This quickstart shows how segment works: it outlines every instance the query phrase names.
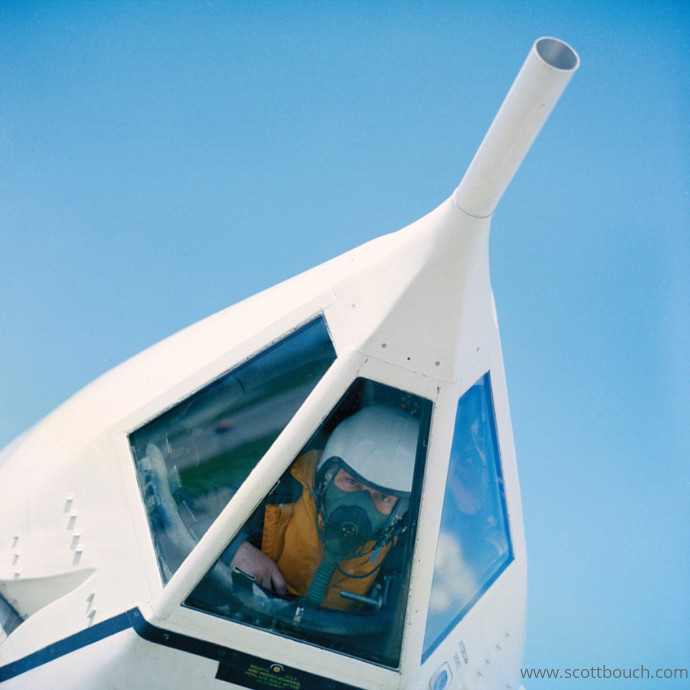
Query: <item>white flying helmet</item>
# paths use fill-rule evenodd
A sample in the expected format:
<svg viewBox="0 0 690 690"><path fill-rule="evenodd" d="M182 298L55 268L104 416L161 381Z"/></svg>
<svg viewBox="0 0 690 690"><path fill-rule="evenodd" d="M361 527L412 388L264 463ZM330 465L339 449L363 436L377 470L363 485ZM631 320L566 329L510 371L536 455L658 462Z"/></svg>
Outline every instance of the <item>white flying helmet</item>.
<svg viewBox="0 0 690 690"><path fill-rule="evenodd" d="M321 457L316 468L317 472L328 460L339 458L361 478L381 489L387 489L398 494L407 494L411 493L419 430L419 421L402 410L383 405L373 405L362 409L344 420L336 427L328 439Z"/></svg>

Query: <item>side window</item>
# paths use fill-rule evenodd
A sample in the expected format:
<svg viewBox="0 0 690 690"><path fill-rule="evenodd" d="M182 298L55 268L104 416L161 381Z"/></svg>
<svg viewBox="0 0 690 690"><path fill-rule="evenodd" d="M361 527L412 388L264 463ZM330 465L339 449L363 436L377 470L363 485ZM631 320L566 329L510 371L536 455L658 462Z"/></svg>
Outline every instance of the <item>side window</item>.
<svg viewBox="0 0 690 690"><path fill-rule="evenodd" d="M216 564L188 598L187 606L391 667L398 667L417 513L431 402L406 392L364 379L358 379L238 534Z"/></svg>
<svg viewBox="0 0 690 690"><path fill-rule="evenodd" d="M217 380L130 435L130 441L140 486L164 582L170 578L298 409L336 357L324 320L320 317Z"/></svg>
<svg viewBox="0 0 690 690"><path fill-rule="evenodd" d="M487 374L463 395L458 406L436 555L424 644L424 659L431 653L512 560L512 553L495 427L489 375Z"/></svg>

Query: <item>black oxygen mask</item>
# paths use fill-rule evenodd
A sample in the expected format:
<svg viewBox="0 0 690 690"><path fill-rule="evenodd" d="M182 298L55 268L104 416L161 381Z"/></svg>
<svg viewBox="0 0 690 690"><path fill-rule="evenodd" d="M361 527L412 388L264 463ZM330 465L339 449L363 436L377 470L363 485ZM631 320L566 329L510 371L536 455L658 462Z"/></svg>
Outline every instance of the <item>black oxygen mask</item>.
<svg viewBox="0 0 690 690"><path fill-rule="evenodd" d="M324 525L322 535L323 542L326 550L334 556L341 558L352 555L366 543L376 538L379 531L387 521L389 516L381 513L375 506L371 494L365 490L350 492L339 489L332 481L326 489L323 498L323 519Z"/></svg>

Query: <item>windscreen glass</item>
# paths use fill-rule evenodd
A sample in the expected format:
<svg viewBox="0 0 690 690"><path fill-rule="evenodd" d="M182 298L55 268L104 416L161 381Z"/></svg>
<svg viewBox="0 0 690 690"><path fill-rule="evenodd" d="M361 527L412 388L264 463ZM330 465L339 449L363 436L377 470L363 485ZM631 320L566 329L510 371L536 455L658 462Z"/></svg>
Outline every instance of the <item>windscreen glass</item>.
<svg viewBox="0 0 690 690"><path fill-rule="evenodd" d="M434 568L424 645L424 659L443 640L512 560L512 552L491 396L490 379L488 373L464 394L458 405Z"/></svg>
<svg viewBox="0 0 690 690"><path fill-rule="evenodd" d="M365 379L357 380L309 441L270 493L266 496L221 557L186 602L188 607L391 667L398 667L417 514L431 402L412 394Z"/></svg>
<svg viewBox="0 0 690 690"><path fill-rule="evenodd" d="M301 405L336 357L324 320L321 316L183 401L131 435L130 440L142 497L145 504L163 581L167 581L190 552Z"/></svg>

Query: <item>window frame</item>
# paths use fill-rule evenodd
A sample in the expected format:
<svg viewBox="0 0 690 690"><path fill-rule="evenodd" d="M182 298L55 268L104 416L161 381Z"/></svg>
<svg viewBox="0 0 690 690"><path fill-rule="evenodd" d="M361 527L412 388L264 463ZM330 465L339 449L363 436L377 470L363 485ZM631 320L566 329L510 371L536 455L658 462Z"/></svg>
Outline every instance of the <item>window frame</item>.
<svg viewBox="0 0 690 690"><path fill-rule="evenodd" d="M355 659L367 664L373 664L392 671L400 670L404 648L404 633L409 605L409 590L412 574L414 556L418 534L417 530L419 519L424 478L427 459L431 422L435 404L429 397L365 376L360 373L348 386L345 392L339 396L338 400L312 432L309 442L319 435L323 434L326 427L336 427L340 420L352 414L352 409L343 415L343 408L347 406L357 387L364 387L368 383L380 388L379 392L400 396L410 396L418 407L418 417L420 424L410 499L410 521L405 533L405 543L400 547L404 550L405 558L401 579L403 584L395 613L396 620L389 633L397 635L397 645L394 662L376 659L354 651L355 646L339 649L316 640L310 630L301 636L287 634L281 631L258 625L252 625L227 615L215 613L184 600L181 608L187 608L203 615L214 616L226 621L248 628L259 630L276 638L290 640L299 644L305 643L344 658ZM300 453L291 459L286 468L288 470L307 447L300 449ZM354 409L360 410L368 405L364 404ZM333 615L328 612L322 615Z"/></svg>

